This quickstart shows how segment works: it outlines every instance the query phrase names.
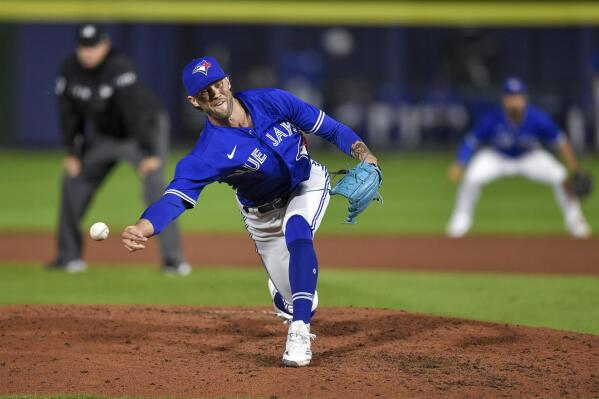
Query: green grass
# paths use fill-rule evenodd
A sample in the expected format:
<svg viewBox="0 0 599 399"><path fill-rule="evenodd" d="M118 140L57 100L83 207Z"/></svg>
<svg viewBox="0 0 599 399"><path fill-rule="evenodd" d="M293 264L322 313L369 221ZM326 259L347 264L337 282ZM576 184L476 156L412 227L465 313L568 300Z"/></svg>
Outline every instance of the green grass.
<svg viewBox="0 0 599 399"><path fill-rule="evenodd" d="M446 170L452 158L451 154L442 153L430 154L417 153L404 155L384 154L380 156L385 176L382 192L385 202L383 206L373 204L359 219L359 225L349 226L341 223L344 218L346 202L339 198L333 199L320 231L324 233L359 234L369 233L442 234L453 205L455 189L446 179ZM57 152L35 152L5 151L0 153L1 183L3 192L10 194L0 197L0 231L53 231L57 221L62 154ZM564 234L561 216L550 189L544 186L515 178L494 183L484 189L472 233L487 233ZM98 193L83 223L85 227L96 221L105 221L116 231L136 220L144 208L141 198L139 182L131 165L123 164L114 170ZM230 232L244 232L232 191L227 185L213 184L202 193L197 208L179 218L184 231ZM325 163L332 171L353 163L351 159L339 153L331 154L315 154L314 158ZM599 231L599 202L596 196L584 204L584 210L595 231ZM599 178L599 157L583 159L583 165ZM168 167L169 179L175 162L181 153L173 155Z"/></svg>
<svg viewBox="0 0 599 399"><path fill-rule="evenodd" d="M599 334L599 277L583 276L538 276L498 274L435 273L371 271L357 271L330 269L325 266L320 269L319 290L321 306L339 306L382 307L480 320L528 325ZM186 278L163 277L156 269L144 267L92 267L87 274L69 275L58 272L46 272L36 265L0 265L0 304L155 304L248 306L269 304L265 275L260 267L248 268L213 267L195 269L193 274Z"/></svg>

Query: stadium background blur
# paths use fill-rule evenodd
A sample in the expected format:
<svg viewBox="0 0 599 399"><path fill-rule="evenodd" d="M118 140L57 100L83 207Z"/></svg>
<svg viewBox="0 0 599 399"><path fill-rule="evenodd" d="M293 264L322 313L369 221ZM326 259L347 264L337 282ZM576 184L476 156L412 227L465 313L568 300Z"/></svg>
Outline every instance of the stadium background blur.
<svg viewBox="0 0 599 399"><path fill-rule="evenodd" d="M396 23L384 20L355 24L348 16L346 23L333 19L334 24L304 23L301 18L286 25L275 5L270 5L260 17L238 16L236 23L225 23L232 16L206 14L191 2L174 2L198 17L198 22L175 22L181 15L165 15L159 24L130 19L122 3L135 7L135 2L104 2L105 12L86 6L87 2L75 2L70 14L30 17L23 7L11 11L10 2L3 6L4 22L0 28L3 45L0 49L0 104L4 111L0 120L2 146L58 147L60 143L53 86L60 61L73 50L75 20L108 19L107 24L114 45L130 56L139 68L141 77L159 96L172 118L174 144L181 147L195 141L204 118L187 106L179 77L180 67L197 54L214 54L235 79L236 89L273 86L287 89L316 104L364 135L374 148L396 150L451 149L477 117L496 102L499 83L508 75L518 75L528 82L533 101L549 112L568 133L578 151L597 151L599 145L599 61L599 30L588 22L569 20L567 12L561 13L562 26L556 27L535 19L535 13L529 13L530 24L522 23L522 10L515 9L500 21L491 20L492 10L475 25L462 24L422 1L420 13L438 18L434 26L415 25L408 15ZM309 14L306 10L319 2L292 2L298 5L297 12ZM344 2L328 2L331 13ZM355 2L353 6L368 8L368 2ZM585 4L588 11L597 8L590 2ZM562 8L581 7L579 2ZM17 22L8 22L8 18L22 18ZM133 18L144 19L143 13Z"/></svg>

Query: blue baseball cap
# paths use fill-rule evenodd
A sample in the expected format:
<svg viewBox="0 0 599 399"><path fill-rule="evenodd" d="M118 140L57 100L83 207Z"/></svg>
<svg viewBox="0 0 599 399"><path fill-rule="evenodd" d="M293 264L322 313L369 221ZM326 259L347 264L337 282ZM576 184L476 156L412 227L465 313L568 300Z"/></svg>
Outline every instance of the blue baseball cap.
<svg viewBox="0 0 599 399"><path fill-rule="evenodd" d="M194 59L184 67L182 74L182 81L189 95L193 96L195 95L207 86L227 76L218 63L213 57L208 56Z"/></svg>
<svg viewBox="0 0 599 399"><path fill-rule="evenodd" d="M503 82L502 89L502 93L507 95L514 94L526 94L527 90L526 84L520 79L516 77L509 77Z"/></svg>

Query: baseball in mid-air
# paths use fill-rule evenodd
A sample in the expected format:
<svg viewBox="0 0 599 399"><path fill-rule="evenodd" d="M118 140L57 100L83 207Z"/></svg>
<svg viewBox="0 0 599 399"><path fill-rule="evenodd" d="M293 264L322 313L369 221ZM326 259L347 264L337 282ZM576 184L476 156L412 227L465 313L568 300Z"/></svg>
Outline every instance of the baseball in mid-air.
<svg viewBox="0 0 599 399"><path fill-rule="evenodd" d="M109 233L109 229L107 225L105 223L101 222L97 222L92 225L89 232L90 236L93 240L100 241L104 240L108 237Z"/></svg>

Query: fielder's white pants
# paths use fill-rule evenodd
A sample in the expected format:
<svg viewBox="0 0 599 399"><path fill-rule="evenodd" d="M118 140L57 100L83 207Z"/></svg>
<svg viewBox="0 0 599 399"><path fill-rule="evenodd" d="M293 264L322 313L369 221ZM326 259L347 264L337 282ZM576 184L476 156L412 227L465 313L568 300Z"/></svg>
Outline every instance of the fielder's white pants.
<svg viewBox="0 0 599 399"><path fill-rule="evenodd" d="M563 214L566 226L570 232L576 235L572 230L576 228L577 223L584 220L578 200L567 193L564 187L564 183L567 177L567 172L564 166L553 156L548 152L542 149L536 149L516 158L507 157L491 149L483 149L477 152L467 167L457 193L456 203L447 229L448 235L455 237L463 236L469 229L472 223L473 212L483 186L500 178L512 176L521 176L537 182L543 183L552 187L557 202Z"/></svg>
<svg viewBox="0 0 599 399"><path fill-rule="evenodd" d="M254 241L257 251L270 278L279 292L288 304L293 303L289 277L289 252L286 245L285 236L285 227L288 220L295 215L300 215L307 221L311 228L313 237L323 218L330 199L329 191L330 187L329 175L325 167L312 159L311 173L309 179L301 183L292 194L286 207L264 213L260 213L257 209L251 208L246 211L240 203L239 206L250 237Z"/></svg>

